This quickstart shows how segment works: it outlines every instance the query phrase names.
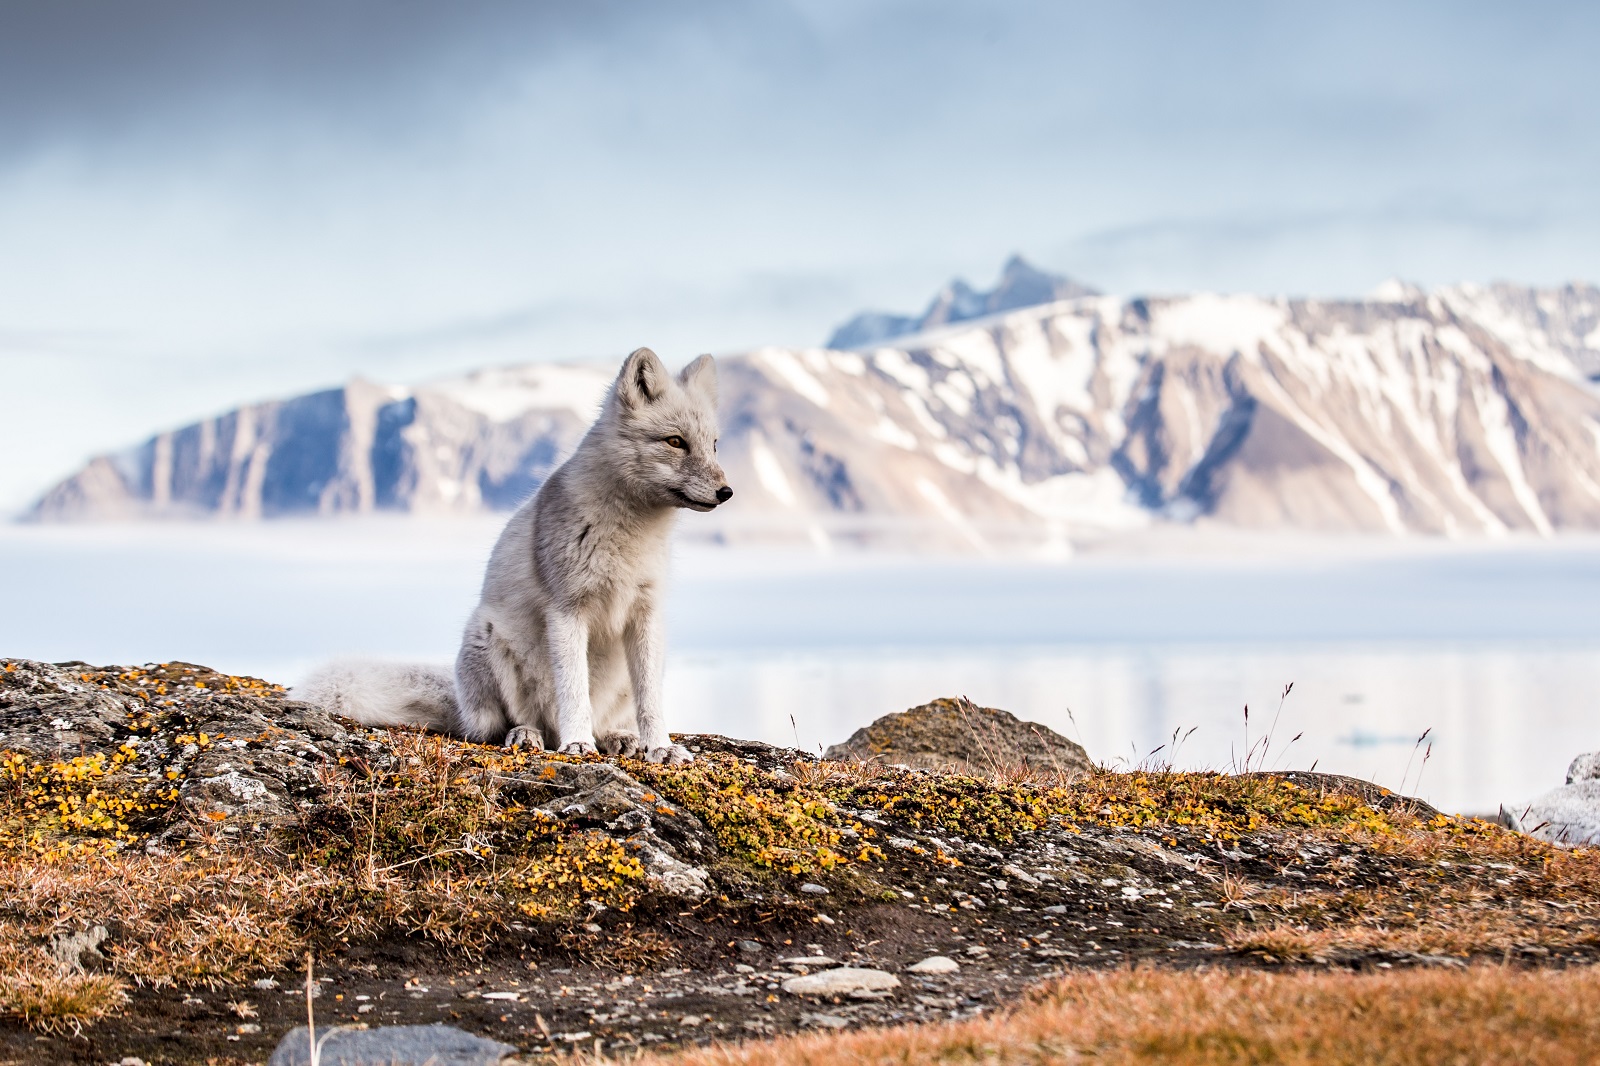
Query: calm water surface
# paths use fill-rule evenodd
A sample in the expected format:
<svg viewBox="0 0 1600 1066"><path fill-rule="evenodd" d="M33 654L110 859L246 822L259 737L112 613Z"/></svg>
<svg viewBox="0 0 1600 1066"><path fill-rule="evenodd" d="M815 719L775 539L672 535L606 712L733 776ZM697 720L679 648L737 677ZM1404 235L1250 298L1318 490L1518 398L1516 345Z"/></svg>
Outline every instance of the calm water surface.
<svg viewBox="0 0 1600 1066"><path fill-rule="evenodd" d="M1420 794L1447 810L1485 811L1527 799L1560 781L1571 755L1600 746L1600 550L1592 542L1507 547L1402 546L1380 552L1257 552L1220 558L1094 558L1053 565L848 558L824 560L701 549L681 554L671 598L668 703L675 729L716 731L814 748L837 741L881 714L943 695L963 694L1079 738L1100 761L1167 759L1174 730L1189 734L1174 756L1179 766L1228 768L1270 730L1269 765L1348 772ZM131 663L181 659L290 682L318 659L346 652L448 661L498 523L412 521L311 524L0 529L0 655Z"/></svg>

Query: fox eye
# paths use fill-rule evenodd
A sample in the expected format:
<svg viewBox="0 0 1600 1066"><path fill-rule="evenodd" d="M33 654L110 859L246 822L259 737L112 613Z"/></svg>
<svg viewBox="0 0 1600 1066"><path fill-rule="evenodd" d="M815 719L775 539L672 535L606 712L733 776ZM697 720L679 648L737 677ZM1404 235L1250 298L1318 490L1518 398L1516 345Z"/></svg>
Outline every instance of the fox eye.
<svg viewBox="0 0 1600 1066"><path fill-rule="evenodd" d="M680 436L675 435L665 438L664 443L675 449L686 450L686 443Z"/></svg>

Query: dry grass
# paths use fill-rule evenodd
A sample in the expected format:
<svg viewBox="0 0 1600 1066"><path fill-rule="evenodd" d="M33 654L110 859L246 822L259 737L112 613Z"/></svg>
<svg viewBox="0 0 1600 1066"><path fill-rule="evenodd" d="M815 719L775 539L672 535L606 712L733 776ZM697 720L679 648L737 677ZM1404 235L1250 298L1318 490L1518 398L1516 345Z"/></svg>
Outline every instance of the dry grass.
<svg viewBox="0 0 1600 1066"><path fill-rule="evenodd" d="M1074 976L1051 986L1015 1011L958 1023L795 1038L644 1058L641 1062L669 1066L816 1066L929 1063L1034 1064L1086 1059L1105 1064L1181 1063L1190 1066L1354 1063L1393 1066L1493 1063L1534 1063L1551 1066L1592 1062L1600 1042L1600 1014L1591 1007L1600 993L1600 974L1590 970L1524 972L1494 967L1465 970L1404 970L1376 974L1128 971Z"/></svg>
<svg viewBox="0 0 1600 1066"><path fill-rule="evenodd" d="M12 950L9 944L0 956L0 1013L17 1017L34 1028L46 1033L81 1032L83 1027L111 1014L126 1002L126 983L110 975L66 971L39 949Z"/></svg>

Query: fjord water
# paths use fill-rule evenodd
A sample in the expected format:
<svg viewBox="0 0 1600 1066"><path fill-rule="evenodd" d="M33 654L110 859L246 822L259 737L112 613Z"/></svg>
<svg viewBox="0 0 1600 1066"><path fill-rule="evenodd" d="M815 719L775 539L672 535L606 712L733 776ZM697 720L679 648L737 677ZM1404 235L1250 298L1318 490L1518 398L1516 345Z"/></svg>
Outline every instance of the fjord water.
<svg viewBox="0 0 1600 1066"><path fill-rule="evenodd" d="M682 549L670 595L667 700L674 729L731 733L816 750L881 715L941 695L963 694L1080 739L1097 761L1227 769L1242 765L1252 744L1255 765L1347 772L1423 796L1444 809L1482 813L1527 800L1557 783L1574 753L1600 748L1600 546L1593 540L1460 545L1435 542L1301 542L1256 538L1222 551L1188 552L1181 537L1148 554L1109 550L1063 562L794 555L711 548ZM232 525L13 526L0 529L0 655L107 663L182 659L290 683L318 659L343 654L449 661L499 522L406 520Z"/></svg>

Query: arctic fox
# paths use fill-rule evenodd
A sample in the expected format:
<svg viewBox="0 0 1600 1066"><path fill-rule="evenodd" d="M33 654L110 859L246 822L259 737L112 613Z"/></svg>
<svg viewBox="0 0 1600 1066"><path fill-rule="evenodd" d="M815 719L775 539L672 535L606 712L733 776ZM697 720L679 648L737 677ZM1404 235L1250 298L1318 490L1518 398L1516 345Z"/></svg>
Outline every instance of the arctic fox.
<svg viewBox="0 0 1600 1066"><path fill-rule="evenodd" d="M371 725L418 725L483 742L553 749L570 754L601 752L675 763L692 761L689 751L671 742L661 713L662 599L672 523L678 507L709 512L734 495L716 458L716 370L711 356L700 356L674 378L653 351L642 347L628 356L604 401L599 417L572 455L510 519L491 554L478 605L467 623L452 677L445 668L352 661L324 666L294 689L294 697Z"/></svg>

